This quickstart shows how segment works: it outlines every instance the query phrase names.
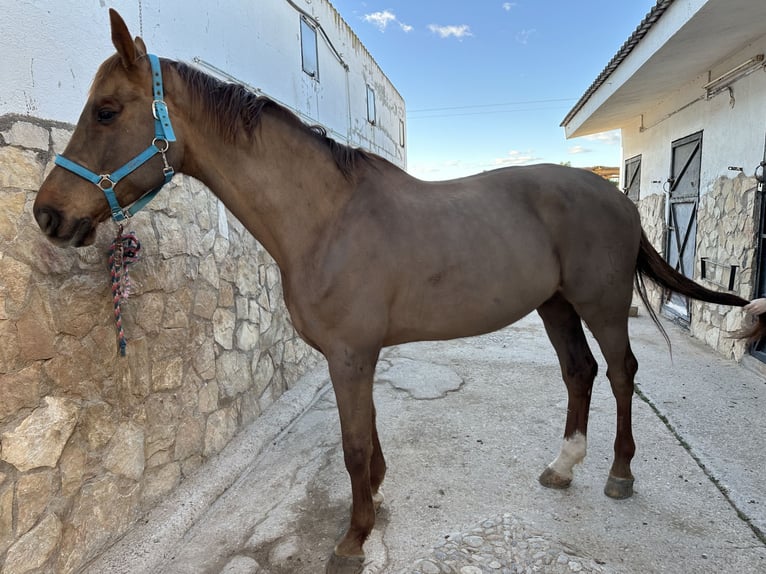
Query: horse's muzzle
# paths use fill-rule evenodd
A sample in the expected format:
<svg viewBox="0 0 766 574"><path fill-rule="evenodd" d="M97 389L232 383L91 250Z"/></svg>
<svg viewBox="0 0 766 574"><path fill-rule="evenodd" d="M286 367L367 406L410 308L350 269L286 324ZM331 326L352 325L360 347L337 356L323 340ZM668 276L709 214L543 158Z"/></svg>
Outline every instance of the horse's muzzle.
<svg viewBox="0 0 766 574"><path fill-rule="evenodd" d="M88 217L75 220L68 224L65 223L65 219L59 211L50 207L35 207L33 210L35 219L43 232L51 241L58 245L63 246L71 245L78 247L92 243L95 230L92 219Z"/></svg>

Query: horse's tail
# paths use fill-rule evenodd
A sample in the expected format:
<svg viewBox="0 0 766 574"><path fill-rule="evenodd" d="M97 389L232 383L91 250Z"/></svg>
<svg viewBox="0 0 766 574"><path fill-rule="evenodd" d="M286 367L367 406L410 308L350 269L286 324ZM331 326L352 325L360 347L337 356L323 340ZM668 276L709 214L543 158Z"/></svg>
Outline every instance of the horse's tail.
<svg viewBox="0 0 766 574"><path fill-rule="evenodd" d="M665 340L669 342L667 334L660 323L654 310L649 302L643 279L647 277L661 287L696 300L717 304L741 307L747 305L749 301L733 294L714 291L700 285L673 269L660 255L651 244L642 230L639 252L637 261L635 282L637 291L652 319L662 333ZM757 320L751 325L734 334L735 338L746 338L751 343L756 343L766 336L766 313L758 316Z"/></svg>

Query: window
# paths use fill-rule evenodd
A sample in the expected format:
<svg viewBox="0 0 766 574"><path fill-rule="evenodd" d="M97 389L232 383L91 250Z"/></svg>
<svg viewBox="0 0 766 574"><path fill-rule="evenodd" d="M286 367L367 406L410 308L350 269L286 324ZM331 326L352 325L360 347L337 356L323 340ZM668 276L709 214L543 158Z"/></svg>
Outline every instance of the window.
<svg viewBox="0 0 766 574"><path fill-rule="evenodd" d="M301 17L301 40L302 68L305 73L314 79L318 79L318 64L317 41L317 35L316 30L305 18Z"/></svg>
<svg viewBox="0 0 766 574"><path fill-rule="evenodd" d="M367 85L367 119L371 124L375 125L376 121L376 111L375 94L374 89Z"/></svg>
<svg viewBox="0 0 766 574"><path fill-rule="evenodd" d="M624 168L624 187L623 189L626 195L635 202L639 201L640 195L640 183L641 161L641 154L625 161Z"/></svg>
<svg viewBox="0 0 766 574"><path fill-rule="evenodd" d="M405 147L406 141L406 139L405 124L403 119L399 119L399 143L401 147Z"/></svg>

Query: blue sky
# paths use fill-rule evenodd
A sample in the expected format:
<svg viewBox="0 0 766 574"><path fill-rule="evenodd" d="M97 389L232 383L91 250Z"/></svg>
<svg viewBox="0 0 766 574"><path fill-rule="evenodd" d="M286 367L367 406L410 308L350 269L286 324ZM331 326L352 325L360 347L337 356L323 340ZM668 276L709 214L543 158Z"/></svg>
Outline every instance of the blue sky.
<svg viewBox="0 0 766 574"><path fill-rule="evenodd" d="M428 180L453 178L503 166L545 162L568 162L579 167L620 164L620 144L618 132L566 141L560 122L654 5L654 0L520 0L509 2L495 0L451 1L413 0L331 0L405 99L407 110L408 172Z"/></svg>

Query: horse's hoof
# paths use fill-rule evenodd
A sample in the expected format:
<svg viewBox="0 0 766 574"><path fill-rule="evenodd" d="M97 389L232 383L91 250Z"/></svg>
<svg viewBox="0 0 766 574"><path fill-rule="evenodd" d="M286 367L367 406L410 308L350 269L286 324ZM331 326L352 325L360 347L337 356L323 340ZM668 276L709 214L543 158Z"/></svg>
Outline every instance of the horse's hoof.
<svg viewBox="0 0 766 574"><path fill-rule="evenodd" d="M554 470L550 467L547 467L539 477L539 481L542 486L555 489L566 489L571 485L572 479L571 477L565 477Z"/></svg>
<svg viewBox="0 0 766 574"><path fill-rule="evenodd" d="M634 478L620 478L610 475L605 486L604 491L605 495L613 499L620 500L630 498L634 492L633 490Z"/></svg>
<svg viewBox="0 0 766 574"><path fill-rule="evenodd" d="M373 495L373 504L376 514L379 510L384 501L384 496L382 490L378 490L378 492L374 494Z"/></svg>
<svg viewBox="0 0 766 574"><path fill-rule="evenodd" d="M325 570L325 574L361 574L363 570L365 558L364 555L360 556L339 556L333 552L328 561Z"/></svg>

